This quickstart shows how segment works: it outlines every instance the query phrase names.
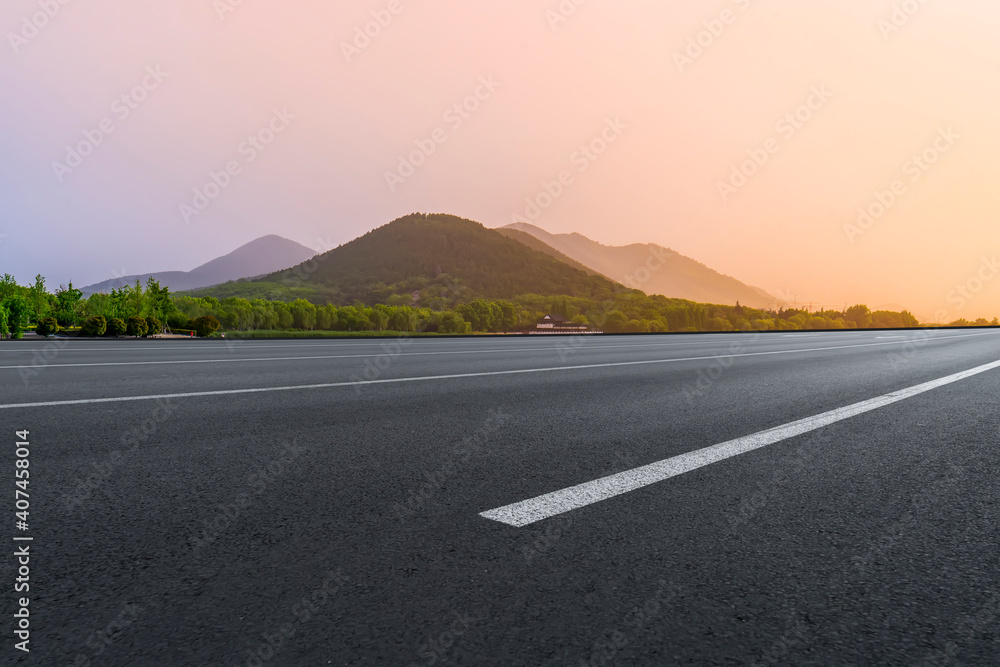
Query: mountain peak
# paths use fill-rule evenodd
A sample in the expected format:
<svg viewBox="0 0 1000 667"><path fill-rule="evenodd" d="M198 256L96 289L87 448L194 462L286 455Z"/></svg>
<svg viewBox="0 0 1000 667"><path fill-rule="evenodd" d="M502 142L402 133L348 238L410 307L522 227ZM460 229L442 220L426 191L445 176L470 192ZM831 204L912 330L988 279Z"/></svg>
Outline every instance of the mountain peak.
<svg viewBox="0 0 1000 667"><path fill-rule="evenodd" d="M211 286L235 280L263 275L301 263L315 255L314 251L298 243L274 234L269 234L250 241L227 254L209 261L189 271L166 271L128 275L87 286L80 290L87 294L108 291L138 282L144 283L150 276L175 292Z"/></svg>
<svg viewBox="0 0 1000 667"><path fill-rule="evenodd" d="M274 234L270 234L250 241L227 254L212 260L194 269L189 273L213 280L222 275L236 275L220 282L270 273L277 269L271 267L287 268L315 255L314 251L296 242ZM200 286L219 284L210 282ZM269 267L261 272L260 267Z"/></svg>

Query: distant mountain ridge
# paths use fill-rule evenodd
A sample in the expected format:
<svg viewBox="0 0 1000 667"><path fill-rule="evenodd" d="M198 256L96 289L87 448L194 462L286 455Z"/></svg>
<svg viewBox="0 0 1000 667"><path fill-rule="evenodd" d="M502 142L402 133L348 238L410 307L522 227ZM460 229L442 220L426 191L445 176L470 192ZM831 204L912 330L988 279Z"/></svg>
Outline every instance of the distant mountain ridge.
<svg viewBox="0 0 1000 667"><path fill-rule="evenodd" d="M524 231L507 227L494 230L531 248L545 253L569 265L590 275L601 275L600 273L560 252L544 242Z"/></svg>
<svg viewBox="0 0 1000 667"><path fill-rule="evenodd" d="M148 278L152 277L175 292L196 289L216 285L230 281L264 275L299 264L315 256L316 252L294 241L275 235L267 235L250 242L225 255L212 260L189 271L167 271L128 275L93 284L81 289L85 295L100 292L105 292L135 283L137 279L144 284Z"/></svg>
<svg viewBox="0 0 1000 667"><path fill-rule="evenodd" d="M190 295L203 296L255 298L278 295L290 300L298 297L343 304L357 300L369 305L380 303L419 302L441 309L477 298L504 299L529 294L577 296L599 299L611 297L621 287L604 276L554 256L531 247L539 245L537 241L529 241L529 245L479 223L452 215L415 213L396 219L298 266L250 281L244 281L215 286L208 290L193 290Z"/></svg>
<svg viewBox="0 0 1000 667"><path fill-rule="evenodd" d="M550 247L558 254L563 255L608 278L651 295L656 294L704 303L734 305L737 301L744 305L760 308L781 306L783 301L761 289L748 285L732 277L718 272L695 260L659 245L637 243L624 246L606 246L578 233L554 234L529 223L514 223L498 229L526 233Z"/></svg>

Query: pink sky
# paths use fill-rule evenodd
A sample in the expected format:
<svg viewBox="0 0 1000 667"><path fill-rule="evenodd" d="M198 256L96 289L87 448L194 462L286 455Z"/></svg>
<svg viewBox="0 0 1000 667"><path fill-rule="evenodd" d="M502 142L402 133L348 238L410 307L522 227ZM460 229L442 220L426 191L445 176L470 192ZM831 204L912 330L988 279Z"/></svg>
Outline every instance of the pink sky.
<svg viewBox="0 0 1000 667"><path fill-rule="evenodd" d="M67 2L50 18L33 18L49 1L6 0L0 10L1 151L0 272L13 272L23 283L41 271L53 285L72 279L80 286L124 273L190 268L264 234L276 233L314 247L331 247L411 211L451 212L499 227L517 216L554 232L577 231L605 243L657 242L783 297L829 306L901 304L926 319L1000 315L1000 280L993 259L1000 250L999 133L995 115L1000 106L1000 4L983 0L777 0L532 2L248 0L220 15L228 0ZM182 215L181 207L232 161L237 172L198 215ZM66 147L98 135L102 123L113 130L70 172L52 165L66 160ZM386 180L417 143L435 148L409 176ZM387 23L369 43L345 56L345 48L374 16ZM743 165L751 175L723 197L718 185L755 154L760 165ZM856 227L860 206L879 212L878 192L887 206L884 214ZM248 136L277 130L260 151L245 143ZM564 185L550 204L542 193L563 171ZM541 196L547 208L535 212L525 201ZM699 38L703 46L678 59ZM600 154L579 151L593 141ZM559 6L576 8L563 18Z"/></svg>

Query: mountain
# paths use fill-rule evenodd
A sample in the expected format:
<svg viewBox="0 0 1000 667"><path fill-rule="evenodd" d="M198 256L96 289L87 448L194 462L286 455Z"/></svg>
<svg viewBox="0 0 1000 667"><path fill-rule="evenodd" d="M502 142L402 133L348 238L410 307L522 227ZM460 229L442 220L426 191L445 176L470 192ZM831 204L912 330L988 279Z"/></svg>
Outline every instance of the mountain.
<svg viewBox="0 0 1000 667"><path fill-rule="evenodd" d="M602 275L598 272L560 252L544 242L524 231L507 227L494 230L525 245L533 249L549 255L569 265L590 275Z"/></svg>
<svg viewBox="0 0 1000 667"><path fill-rule="evenodd" d="M299 298L343 304L358 300L367 304L412 301L415 295L427 304L433 300L441 307L478 298L501 299L527 294L560 295L609 299L619 287L605 277L575 267L476 222L449 215L416 213L395 220L289 270L274 273L254 281L243 281L191 292L193 296Z"/></svg>
<svg viewBox="0 0 1000 667"><path fill-rule="evenodd" d="M274 235L268 235L247 243L228 254L210 261L190 271L169 271L147 274L130 275L101 282L82 288L85 295L98 292L108 292L112 289L135 283L137 278L143 285L150 276L159 281L161 286L168 286L175 292L205 287L243 278L265 275L300 263L314 256L316 252L296 242Z"/></svg>
<svg viewBox="0 0 1000 667"><path fill-rule="evenodd" d="M782 301L759 288L744 284L736 279L713 270L703 264L667 248L653 244L634 244L623 246L609 246L601 244L577 233L553 234L529 223L515 223L499 229L525 233L550 247L554 252L564 255L598 273L633 288L640 289L648 294L657 294L699 302L732 305L738 301L744 305L755 307L780 306Z"/></svg>

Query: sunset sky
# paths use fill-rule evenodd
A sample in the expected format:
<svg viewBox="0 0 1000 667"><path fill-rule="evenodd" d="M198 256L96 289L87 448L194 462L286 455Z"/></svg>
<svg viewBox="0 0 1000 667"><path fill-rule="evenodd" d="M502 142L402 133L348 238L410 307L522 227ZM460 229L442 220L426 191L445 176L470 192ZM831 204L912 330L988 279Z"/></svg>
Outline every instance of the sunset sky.
<svg viewBox="0 0 1000 667"><path fill-rule="evenodd" d="M52 286L72 280L80 286L129 273L190 268L271 232L324 251L412 211L455 213L493 227L524 219L555 233L576 231L604 243L656 242L786 299L840 308L855 303L908 307L924 320L1000 315L1000 121L1000 3L983 0L691 0L392 1L266 0L5 0L0 8L0 154L0 270L27 282L41 272ZM414 153L419 165L411 172L399 162ZM83 142L84 157L66 154Z"/></svg>

